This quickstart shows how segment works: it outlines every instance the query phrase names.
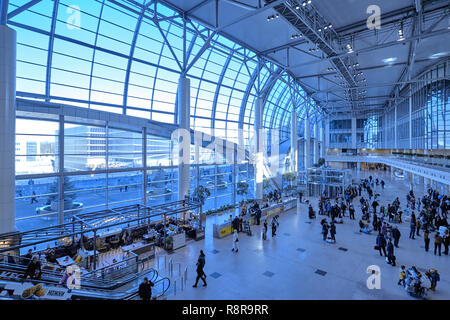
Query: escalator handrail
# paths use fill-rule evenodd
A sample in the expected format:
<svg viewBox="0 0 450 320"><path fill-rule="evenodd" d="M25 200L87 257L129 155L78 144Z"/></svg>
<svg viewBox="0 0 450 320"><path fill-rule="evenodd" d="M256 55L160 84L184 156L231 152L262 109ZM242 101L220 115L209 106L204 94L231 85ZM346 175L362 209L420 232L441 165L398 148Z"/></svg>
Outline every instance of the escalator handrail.
<svg viewBox="0 0 450 320"><path fill-rule="evenodd" d="M164 277L154 282L154 286L161 282L163 283L163 288L162 292L158 295L156 295L156 298L159 298L163 296L169 290L170 286L170 280L168 277ZM139 295L139 292L137 291L128 296L123 299L126 300L131 300L135 298ZM166 280L168 281L168 285L167 288L164 289L164 281Z"/></svg>
<svg viewBox="0 0 450 320"><path fill-rule="evenodd" d="M99 278L91 278L93 277L85 278L84 279L82 275L81 280L84 287L98 289L107 290L112 287L117 286L119 279L106 280ZM32 280L35 281L40 281L53 284L58 285L63 273L53 273L46 270L42 270L42 275L40 280ZM152 273L151 279L152 281L156 280L160 276L157 270L153 268L149 268L151 269L144 270L127 278L123 283L124 284L132 281L137 278L145 271L145 273ZM8 272L20 273L24 274L26 269L24 266L7 264L8 265L0 265L1 270L4 270ZM19 279L3 276L1 277L7 278L14 279L19 282L26 279L19 278Z"/></svg>

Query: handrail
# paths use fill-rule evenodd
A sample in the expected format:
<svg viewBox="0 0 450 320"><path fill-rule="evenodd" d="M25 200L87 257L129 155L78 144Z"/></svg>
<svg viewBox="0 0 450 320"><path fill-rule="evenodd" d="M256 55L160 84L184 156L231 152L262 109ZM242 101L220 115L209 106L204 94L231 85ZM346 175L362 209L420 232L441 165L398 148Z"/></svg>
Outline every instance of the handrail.
<svg viewBox="0 0 450 320"><path fill-rule="evenodd" d="M155 287L160 283L162 283L162 289L160 294L155 296L157 297L155 298L159 298L165 295L165 293L169 290L170 286L170 280L168 277L164 277L154 282L154 287ZM138 297L139 293L138 291L123 299L126 300L132 300L137 297ZM164 286L164 285L167 281L168 283L167 287Z"/></svg>
<svg viewBox="0 0 450 320"><path fill-rule="evenodd" d="M80 280L83 286L87 288L107 289L111 289L130 282L134 280L144 273L151 273L151 279L153 280L157 279L159 275L158 271L153 268L150 268L146 270L130 272L128 276L124 277L119 274L116 277L114 274L106 280L101 276L97 276L92 273L82 275ZM42 272L41 277L42 281L49 281L47 282L58 284L64 272L57 272L41 269ZM0 264L0 270L16 273L25 274L26 266L14 264ZM137 267L139 262L126 267L134 268ZM119 269L119 271L123 271L125 269ZM22 278L14 280L22 280Z"/></svg>

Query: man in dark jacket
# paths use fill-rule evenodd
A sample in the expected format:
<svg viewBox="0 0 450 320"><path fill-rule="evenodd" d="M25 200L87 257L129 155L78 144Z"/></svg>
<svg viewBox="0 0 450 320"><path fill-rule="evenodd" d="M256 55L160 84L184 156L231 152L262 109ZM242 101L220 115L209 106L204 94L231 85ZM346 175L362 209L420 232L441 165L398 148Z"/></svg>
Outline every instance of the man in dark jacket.
<svg viewBox="0 0 450 320"><path fill-rule="evenodd" d="M378 247L380 254L380 256L383 256L382 251L383 250L384 255L387 256L386 251L386 239L385 239L383 234L379 233L376 239L376 244Z"/></svg>
<svg viewBox="0 0 450 320"><path fill-rule="evenodd" d="M387 254L388 260L388 262L387 263L392 265L393 266L397 265L395 263L394 247L390 239L387 245L387 250L388 256Z"/></svg>
<svg viewBox="0 0 450 320"><path fill-rule="evenodd" d="M398 229L395 225L394 228L392 230L392 234L394 241L394 245L397 249L398 247L399 240L401 236L401 235L400 231Z"/></svg>
<svg viewBox="0 0 450 320"><path fill-rule="evenodd" d="M239 233L239 218L237 215L232 221L232 230L237 230Z"/></svg>
<svg viewBox="0 0 450 320"><path fill-rule="evenodd" d="M25 273L25 279L29 277L32 279L40 279L41 277L42 272L41 269L41 263L37 255L35 255L32 259L32 260L29 264Z"/></svg>
<svg viewBox="0 0 450 320"><path fill-rule="evenodd" d="M152 295L152 291L151 287L155 285L150 281L149 281L147 277L146 276L141 284L140 283L139 290L139 295L142 300L147 301L151 300Z"/></svg>
<svg viewBox="0 0 450 320"><path fill-rule="evenodd" d="M206 274L205 274L203 269L205 265L206 261L205 260L205 255L203 251L204 250L200 250L200 254L197 263L197 276L195 284L193 286L194 288L198 286L197 285L199 280L202 279L205 287L207 284L205 280L206 278Z"/></svg>

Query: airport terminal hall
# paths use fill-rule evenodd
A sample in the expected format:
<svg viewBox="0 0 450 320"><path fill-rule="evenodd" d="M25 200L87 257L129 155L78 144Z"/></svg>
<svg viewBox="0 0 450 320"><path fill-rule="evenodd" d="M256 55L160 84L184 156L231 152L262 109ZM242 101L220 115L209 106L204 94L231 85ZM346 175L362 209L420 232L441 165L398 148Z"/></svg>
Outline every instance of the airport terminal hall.
<svg viewBox="0 0 450 320"><path fill-rule="evenodd" d="M175 318L249 315L274 316L277 302L298 311L300 302L329 304L400 300L410 303L423 300L450 300L450 0L0 0L0 302L8 305L34 300L53 304L63 300L73 303L126 303L162 305Z"/></svg>

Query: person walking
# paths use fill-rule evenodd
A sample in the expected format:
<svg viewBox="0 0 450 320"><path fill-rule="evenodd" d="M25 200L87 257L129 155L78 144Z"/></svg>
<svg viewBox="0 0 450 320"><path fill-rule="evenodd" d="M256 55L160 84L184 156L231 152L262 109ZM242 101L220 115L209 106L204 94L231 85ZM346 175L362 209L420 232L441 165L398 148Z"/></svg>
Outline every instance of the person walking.
<svg viewBox="0 0 450 320"><path fill-rule="evenodd" d="M32 194L31 200L31 204L35 203L39 203L38 202L35 191L33 191Z"/></svg>
<svg viewBox="0 0 450 320"><path fill-rule="evenodd" d="M428 229L425 229L424 234L423 232L424 237L425 247L425 251L428 252L429 248L430 240L429 236L429 232Z"/></svg>
<svg viewBox="0 0 450 320"><path fill-rule="evenodd" d="M322 228L323 240L326 241L328 234L328 228L329 230L328 225L326 221L322 224Z"/></svg>
<svg viewBox="0 0 450 320"><path fill-rule="evenodd" d="M449 249L450 240L449 233L448 229L446 230L445 230L443 238L444 250L444 254L447 255L448 255Z"/></svg>
<svg viewBox="0 0 450 320"><path fill-rule="evenodd" d="M262 235L263 240L267 240L267 233L268 229L267 220L264 220L263 224Z"/></svg>
<svg viewBox="0 0 450 320"><path fill-rule="evenodd" d="M416 220L415 217L414 212L411 216L410 231L410 233L409 238L411 239L415 239Z"/></svg>
<svg viewBox="0 0 450 320"><path fill-rule="evenodd" d="M336 242L335 236L336 232L336 227L333 221L332 223L331 221L330 226L330 236L333 241Z"/></svg>
<svg viewBox="0 0 450 320"><path fill-rule="evenodd" d="M406 269L404 265L402 265L400 269L399 276L399 278L398 285L402 285L404 288L405 284L406 276L406 272L405 268Z"/></svg>
<svg viewBox="0 0 450 320"><path fill-rule="evenodd" d="M276 231L279 224L276 218L276 215L272 220L271 226L272 232L272 237L275 237L276 235Z"/></svg>
<svg viewBox="0 0 450 320"><path fill-rule="evenodd" d="M349 213L350 219L356 220L355 219L355 210L353 204L350 204L349 209Z"/></svg>
<svg viewBox="0 0 450 320"><path fill-rule="evenodd" d="M419 232L421 227L420 219L416 219L416 229L417 233L416 231L417 236L420 236Z"/></svg>
<svg viewBox="0 0 450 320"><path fill-rule="evenodd" d="M379 249L380 256L383 256L382 252L383 250L384 256L387 256L386 251L386 240L383 234L379 233L376 239L376 244L378 247L378 251Z"/></svg>
<svg viewBox="0 0 450 320"><path fill-rule="evenodd" d="M238 244L239 240L237 230L234 230L233 237L233 246L232 251L237 253L239 249L238 248Z"/></svg>
<svg viewBox="0 0 450 320"><path fill-rule="evenodd" d="M394 240L394 245L397 249L399 247L398 245L400 237L401 237L401 234L397 227L398 226L394 226L394 228L392 230L392 236Z"/></svg>
<svg viewBox="0 0 450 320"><path fill-rule="evenodd" d="M203 286L207 286L206 279L206 275L204 272L205 259L205 255L201 249L200 251L200 255L197 262L197 270L196 268L197 275L195 284L193 286L194 288L197 287L198 282L200 279L202 280L204 284Z"/></svg>
<svg viewBox="0 0 450 320"><path fill-rule="evenodd" d="M150 301L152 296L152 291L151 287L155 286L154 285L154 283L150 281L149 281L147 277L146 276L143 280L143 281L139 286L138 292L141 299L145 301Z"/></svg>
<svg viewBox="0 0 450 320"><path fill-rule="evenodd" d="M438 281L440 281L440 276L437 270L433 269L429 271L429 275L431 286L430 285L430 290L435 291L436 287Z"/></svg>
<svg viewBox="0 0 450 320"><path fill-rule="evenodd" d="M388 261L387 263L392 265L393 266L397 265L395 263L395 262L394 247L391 240L389 239L387 246L387 250L388 256L387 255Z"/></svg>
<svg viewBox="0 0 450 320"><path fill-rule="evenodd" d="M439 233L440 232L436 232L434 239L434 245L435 243L434 252L435 256L437 251L439 252L439 256L441 256L441 248L443 240Z"/></svg>

